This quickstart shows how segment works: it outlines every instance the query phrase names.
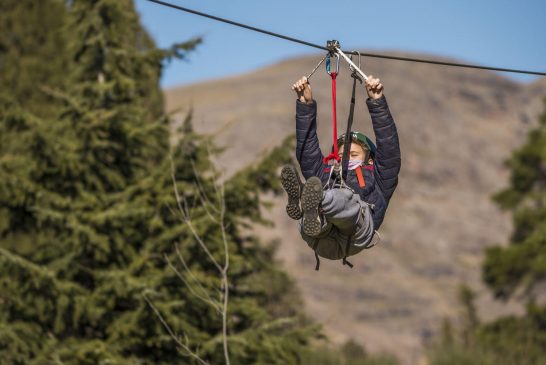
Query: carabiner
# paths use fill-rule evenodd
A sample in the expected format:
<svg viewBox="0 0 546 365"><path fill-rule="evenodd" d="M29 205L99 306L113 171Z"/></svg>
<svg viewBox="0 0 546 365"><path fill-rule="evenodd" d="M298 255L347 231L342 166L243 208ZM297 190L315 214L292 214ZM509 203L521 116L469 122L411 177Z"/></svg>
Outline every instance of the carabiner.
<svg viewBox="0 0 546 365"><path fill-rule="evenodd" d="M349 65L349 67L352 73L351 74L352 77L356 79L362 84L362 80L360 76L358 74L355 68L351 65ZM351 54L350 57L351 62L353 59L353 54L356 53L357 53L359 57L358 60L358 69L361 69L361 55L359 51L354 50Z"/></svg>
<svg viewBox="0 0 546 365"><path fill-rule="evenodd" d="M354 53L357 53L359 57L358 60L358 68L361 69L361 53L358 51L355 50L351 53L350 58L352 62ZM353 72L355 72L356 71L354 67L351 65L349 65L350 70Z"/></svg>
<svg viewBox="0 0 546 365"><path fill-rule="evenodd" d="M332 75L331 68L330 63L331 65L331 58L332 54L330 53L329 52L326 58L326 70L329 75ZM336 66L335 73L336 75L339 74L339 69L340 57L338 53L337 52L332 55L335 57L335 64L336 62L335 68Z"/></svg>

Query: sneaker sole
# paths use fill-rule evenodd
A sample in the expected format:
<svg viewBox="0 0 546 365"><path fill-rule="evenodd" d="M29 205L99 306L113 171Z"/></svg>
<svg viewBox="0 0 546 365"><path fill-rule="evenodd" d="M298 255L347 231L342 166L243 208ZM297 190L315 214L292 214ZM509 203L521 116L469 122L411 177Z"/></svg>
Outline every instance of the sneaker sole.
<svg viewBox="0 0 546 365"><path fill-rule="evenodd" d="M288 203L286 207L286 211L289 217L295 220L302 219L303 213L300 207L300 197L302 193L303 184L299 178L296 169L292 166L284 166L281 172L281 184L288 195Z"/></svg>
<svg viewBox="0 0 546 365"><path fill-rule="evenodd" d="M320 232L322 228L319 216L319 206L323 196L323 192L321 180L317 177L311 177L306 183L303 188L302 197L301 197L303 212L303 232L309 236L317 236Z"/></svg>

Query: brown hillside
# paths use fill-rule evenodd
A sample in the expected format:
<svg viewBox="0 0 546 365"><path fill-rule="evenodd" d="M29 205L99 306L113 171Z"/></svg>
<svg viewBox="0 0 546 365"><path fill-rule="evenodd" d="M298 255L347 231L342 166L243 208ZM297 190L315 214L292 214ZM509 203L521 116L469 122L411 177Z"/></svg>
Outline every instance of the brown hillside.
<svg viewBox="0 0 546 365"><path fill-rule="evenodd" d="M512 149L522 143L529 128L536 123L536 115L542 110L541 95L546 94L546 79L524 86L489 72L365 58L363 70L380 77L400 134L403 159L400 181L381 229L382 243L377 247L351 259L355 269L349 270L338 262L322 262L320 273L314 271L314 255L297 234L297 222L291 221L284 212L284 199L278 198L270 214L277 227L273 229L257 228L266 239L279 238L281 243L278 256L303 293L308 313L321 322L332 339L342 341L353 338L372 352L386 351L397 354L405 364L418 363L425 342L436 334L443 317L455 318L460 310L456 297L456 286L464 282L477 291L480 314L487 319L508 311L519 310L516 302L503 305L492 301L480 280L480 266L483 250L487 245L506 242L511 229L510 217L502 213L490 200L490 195L507 184L508 171L502 165ZM219 162L229 174L254 161L262 152L278 145L285 136L294 133L295 98L290 88L293 81L310 71L319 60L318 56L291 60L245 75L167 90L167 109L181 108L179 120L192 107L194 111L194 125L198 132L215 133L217 142L227 147ZM331 142L330 80L322 69L311 80L315 98L319 105L319 135L325 152ZM350 77L344 64L338 83L338 118L341 122L340 131L344 129L349 105ZM365 91L361 87L355 115L355 128L371 134L370 119L364 101Z"/></svg>

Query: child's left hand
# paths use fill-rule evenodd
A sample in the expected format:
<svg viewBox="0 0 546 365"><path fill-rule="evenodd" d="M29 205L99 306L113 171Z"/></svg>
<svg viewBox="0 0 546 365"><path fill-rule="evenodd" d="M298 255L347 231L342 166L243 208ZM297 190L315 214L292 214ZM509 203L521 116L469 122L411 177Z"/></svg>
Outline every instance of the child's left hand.
<svg viewBox="0 0 546 365"><path fill-rule="evenodd" d="M383 86L380 82L380 78L374 78L373 75L369 75L367 80L365 81L365 85L368 95L371 99L377 100L383 96Z"/></svg>
<svg viewBox="0 0 546 365"><path fill-rule="evenodd" d="M294 90L297 94L298 98L300 102L309 104L312 103L313 99L311 88L311 87L307 79L307 77L303 76L303 77L294 84L293 83L292 90Z"/></svg>

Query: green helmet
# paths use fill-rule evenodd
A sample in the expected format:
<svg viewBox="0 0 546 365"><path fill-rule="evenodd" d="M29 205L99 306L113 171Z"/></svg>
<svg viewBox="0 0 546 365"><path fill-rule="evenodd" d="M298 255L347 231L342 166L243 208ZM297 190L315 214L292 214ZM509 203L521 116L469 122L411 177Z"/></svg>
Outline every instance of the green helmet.
<svg viewBox="0 0 546 365"><path fill-rule="evenodd" d="M363 133L352 131L351 134L351 142L356 143L361 146L362 146L365 151L370 155L366 159L366 163L369 157L370 158L374 159L377 149L374 143L365 135ZM338 146L344 145L345 139L345 134L338 137L337 142Z"/></svg>

